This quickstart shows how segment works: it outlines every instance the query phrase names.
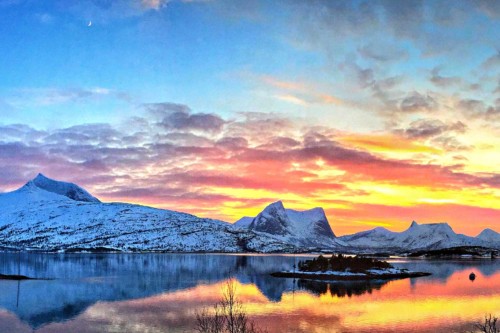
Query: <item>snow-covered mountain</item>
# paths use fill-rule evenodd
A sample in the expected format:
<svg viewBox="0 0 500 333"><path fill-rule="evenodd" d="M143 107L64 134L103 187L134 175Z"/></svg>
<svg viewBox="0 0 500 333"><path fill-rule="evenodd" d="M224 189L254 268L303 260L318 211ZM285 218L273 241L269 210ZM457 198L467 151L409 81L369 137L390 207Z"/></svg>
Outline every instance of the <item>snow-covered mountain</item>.
<svg viewBox="0 0 500 333"><path fill-rule="evenodd" d="M283 252L300 251L310 247L346 251L409 251L425 249L438 249L459 246L479 246L500 248L500 234L488 228L476 237L471 237L455 233L447 223L419 224L415 222L404 232L393 232L381 227L351 235L336 238L321 207L301 212L285 208L280 201L271 204L254 218L245 217L233 224L194 216L189 214L124 203L103 203L82 188L75 184L53 180L40 174L14 192L0 194L0 247L29 248L45 250L91 249L102 248L132 251L221 252Z"/></svg>
<svg viewBox="0 0 500 333"><path fill-rule="evenodd" d="M476 238L494 245L494 247L499 248L500 248L500 234L491 229L487 228L486 227Z"/></svg>
<svg viewBox="0 0 500 333"><path fill-rule="evenodd" d="M277 201L269 205L260 213L254 218L245 217L236 222L235 224L242 227L246 227L250 230L273 235L287 243L298 244L303 246L314 247L332 248L342 244L337 241L324 212L323 208L314 208L310 210L302 211L298 211L290 209L285 209L281 201Z"/></svg>
<svg viewBox="0 0 500 333"><path fill-rule="evenodd" d="M31 182L38 188L45 190L45 191L62 195L74 200L78 201L91 202L101 202L85 190L77 185L76 184L53 180L46 177L43 174L39 173Z"/></svg>
<svg viewBox="0 0 500 333"><path fill-rule="evenodd" d="M103 248L133 251L152 250L190 252L204 251L215 252L234 252L251 251L266 252L297 251L296 247L276 237L242 228L221 221L196 217L189 214L124 203L102 203L82 188L74 184L52 180L42 175L39 175L14 192L0 194L0 247L33 248L48 250Z"/></svg>
<svg viewBox="0 0 500 333"><path fill-rule="evenodd" d="M360 232L355 234L340 237L350 248L359 250L378 251L401 251L432 250L462 246L472 246L499 247L499 242L493 242L490 238L494 238L494 233L498 236L494 231L486 232L486 230L479 236L475 238L460 234L456 234L447 223L441 223L419 224L413 221L408 229L402 232L393 232L381 227L366 231Z"/></svg>
<svg viewBox="0 0 500 333"><path fill-rule="evenodd" d="M244 216L235 222L234 225L235 225L242 228L248 228L249 226L252 222L254 218L252 217Z"/></svg>

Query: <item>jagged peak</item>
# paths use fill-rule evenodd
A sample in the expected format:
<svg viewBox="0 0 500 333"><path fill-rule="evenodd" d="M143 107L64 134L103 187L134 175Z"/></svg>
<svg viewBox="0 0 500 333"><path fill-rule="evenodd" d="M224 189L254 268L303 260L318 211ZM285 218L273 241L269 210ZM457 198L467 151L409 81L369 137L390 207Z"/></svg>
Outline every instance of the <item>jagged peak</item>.
<svg viewBox="0 0 500 333"><path fill-rule="evenodd" d="M47 177L43 174L42 173L38 173L37 176L31 181L35 181L35 183L38 179L38 181L43 180L53 180Z"/></svg>
<svg viewBox="0 0 500 333"><path fill-rule="evenodd" d="M265 211L271 209L282 210L294 212L299 213L314 213L318 214L318 213L323 215L326 216L326 214L323 208L321 207L316 207L309 209L301 211L299 210L285 208L283 202L280 200L274 202L269 204L265 207L263 211Z"/></svg>
<svg viewBox="0 0 500 333"><path fill-rule="evenodd" d="M326 215L324 209L321 207L314 207L314 208L302 211L304 212L319 213L325 215Z"/></svg>
<svg viewBox="0 0 500 333"><path fill-rule="evenodd" d="M28 189L32 190L36 188L49 192L65 196L71 199L76 201L95 202L101 202L84 189L77 185L73 183L55 180L47 177L41 173L38 173L36 177L26 183L21 189Z"/></svg>
<svg viewBox="0 0 500 333"><path fill-rule="evenodd" d="M266 206L264 210L255 217L248 226L249 229L282 236L288 235L292 237L303 238L313 234L313 238L321 237L334 239L335 235L332 231L323 208L319 207L313 208L308 210L300 211L285 208L282 201L276 201ZM250 221L245 218L238 220L238 225L244 225ZM314 243L316 239L312 240L301 240L310 243Z"/></svg>
<svg viewBox="0 0 500 333"><path fill-rule="evenodd" d="M272 203L265 207L265 208L256 218L256 220L258 216L279 216L281 220L286 220L287 218L287 213L282 202L283 201L277 201Z"/></svg>
<svg viewBox="0 0 500 333"><path fill-rule="evenodd" d="M285 209L282 201L279 200L279 201L274 202L268 205L265 209L265 210L269 208L281 209Z"/></svg>
<svg viewBox="0 0 500 333"><path fill-rule="evenodd" d="M413 220L410 226L406 231L407 232L428 232L432 231L437 232L448 232L455 233L449 224L446 222L428 223L420 224Z"/></svg>

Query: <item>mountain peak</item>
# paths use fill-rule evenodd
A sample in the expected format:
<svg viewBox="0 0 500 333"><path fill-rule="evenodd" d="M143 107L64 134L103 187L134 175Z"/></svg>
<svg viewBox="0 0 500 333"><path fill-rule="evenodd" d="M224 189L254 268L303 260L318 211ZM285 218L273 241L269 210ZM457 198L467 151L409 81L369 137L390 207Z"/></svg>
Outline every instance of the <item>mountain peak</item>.
<svg viewBox="0 0 500 333"><path fill-rule="evenodd" d="M495 231L490 228L486 228L477 236L484 235L498 235L499 233Z"/></svg>
<svg viewBox="0 0 500 333"><path fill-rule="evenodd" d="M71 199L76 201L93 202L101 202L84 189L77 185L72 183L64 182L55 180L47 177L40 172L37 176L26 184L25 187L32 187L34 186L45 191L65 196Z"/></svg>
<svg viewBox="0 0 500 333"><path fill-rule="evenodd" d="M307 210L307 212L315 213L320 214L326 215L324 209L321 207L317 207Z"/></svg>
<svg viewBox="0 0 500 333"><path fill-rule="evenodd" d="M450 225L446 222L439 222L437 223L429 223L428 226L435 229L441 230L452 231L454 232Z"/></svg>
<svg viewBox="0 0 500 333"><path fill-rule="evenodd" d="M495 248L500 248L500 234L490 229L486 229L475 238L455 233L451 226L447 223L431 223L419 224L413 221L407 230L400 232L393 232L380 227L368 231L364 231L354 234L341 237L340 240L344 242L348 245L366 251L392 251L396 249L403 252L410 252L425 249L429 250L440 249L462 246L479 246Z"/></svg>
<svg viewBox="0 0 500 333"><path fill-rule="evenodd" d="M335 235L330 226L327 218L323 209L318 207L303 211L299 211L291 209L286 209L281 201L277 201L270 204L250 222L250 217L243 218L237 222L238 226L246 226L251 230L263 232L281 237L285 237L288 240L292 240L306 246L332 246Z"/></svg>
<svg viewBox="0 0 500 333"><path fill-rule="evenodd" d="M445 232L450 232L454 233L453 229L451 227L448 223L445 222L431 223L420 224L413 220L410 226L407 230L407 231L416 232L433 232L431 231L438 232L436 231Z"/></svg>
<svg viewBox="0 0 500 333"><path fill-rule="evenodd" d="M486 241L490 243L495 243L499 245L500 245L500 234L497 232L489 228L487 228L483 230L476 238Z"/></svg>
<svg viewBox="0 0 500 333"><path fill-rule="evenodd" d="M374 232L383 233L391 233L391 231L384 227L378 226L380 227L374 227L376 228L372 229Z"/></svg>
<svg viewBox="0 0 500 333"><path fill-rule="evenodd" d="M48 179L50 179L41 173L38 173L36 177L32 180L35 181L36 181L39 180L37 181Z"/></svg>
<svg viewBox="0 0 500 333"><path fill-rule="evenodd" d="M282 201L279 200L279 201L274 202L270 204L266 207L266 209L268 208L281 209L279 210L283 209L283 210L285 209Z"/></svg>

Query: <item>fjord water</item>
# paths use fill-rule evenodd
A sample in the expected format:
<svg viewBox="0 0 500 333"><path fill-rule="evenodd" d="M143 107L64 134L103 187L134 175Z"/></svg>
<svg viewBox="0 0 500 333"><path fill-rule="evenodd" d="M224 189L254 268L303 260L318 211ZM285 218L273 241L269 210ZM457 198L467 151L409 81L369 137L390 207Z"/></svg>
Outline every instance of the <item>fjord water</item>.
<svg viewBox="0 0 500 333"><path fill-rule="evenodd" d="M21 274L47 280L13 281L0 281L0 332L193 332L196 312L217 302L226 279L234 279L238 295L249 315L261 326L272 332L468 332L473 322L481 320L485 314L500 314L500 263L496 260L441 260L437 261L392 259L394 265L412 270L432 272L433 276L411 279L388 281L323 283L270 277L270 272L282 269L290 269L295 262L306 257L285 255L122 254L30 254L0 253L0 274ZM474 281L469 281L469 274L472 270L477 275Z"/></svg>

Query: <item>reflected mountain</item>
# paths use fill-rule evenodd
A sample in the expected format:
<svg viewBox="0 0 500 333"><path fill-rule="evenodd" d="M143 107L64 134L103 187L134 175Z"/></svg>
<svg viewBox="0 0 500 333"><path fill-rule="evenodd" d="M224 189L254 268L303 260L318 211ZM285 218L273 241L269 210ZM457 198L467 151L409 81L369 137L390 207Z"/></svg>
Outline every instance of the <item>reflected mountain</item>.
<svg viewBox="0 0 500 333"><path fill-rule="evenodd" d="M191 288L203 283L212 284L234 276L246 283L254 283L262 288L263 293L273 299L279 300L282 293L289 287L279 279L269 279L268 272L277 267L284 269L293 265L293 258L282 256L237 256L233 255L173 254L15 254L0 253L0 271L4 274L17 274L18 270L23 274L31 277L50 280L1 281L0 307L14 313L23 321L36 328L48 323L67 320L83 312L86 308L99 301L118 301L143 298L158 294Z"/></svg>
<svg viewBox="0 0 500 333"><path fill-rule="evenodd" d="M277 255L225 255L203 254L30 254L0 253L0 274L21 274L36 278L48 278L53 280L0 281L0 307L13 313L33 328L37 328L47 323L64 321L73 318L97 302L130 300L144 298L159 294L192 288L200 284L213 284L235 276L242 284L254 284L270 301L280 302L284 293L300 289L319 295L329 292L334 297L354 296L369 293L382 287L384 282L371 281L367 283L360 281L355 282L329 283L288 279L271 277L269 273L279 270L290 269L296 261L293 256ZM497 263L478 261L462 262L420 261L395 262L395 266L415 270L432 272L433 276L419 279L440 279L444 281L457 270L475 270L489 276L500 269Z"/></svg>

